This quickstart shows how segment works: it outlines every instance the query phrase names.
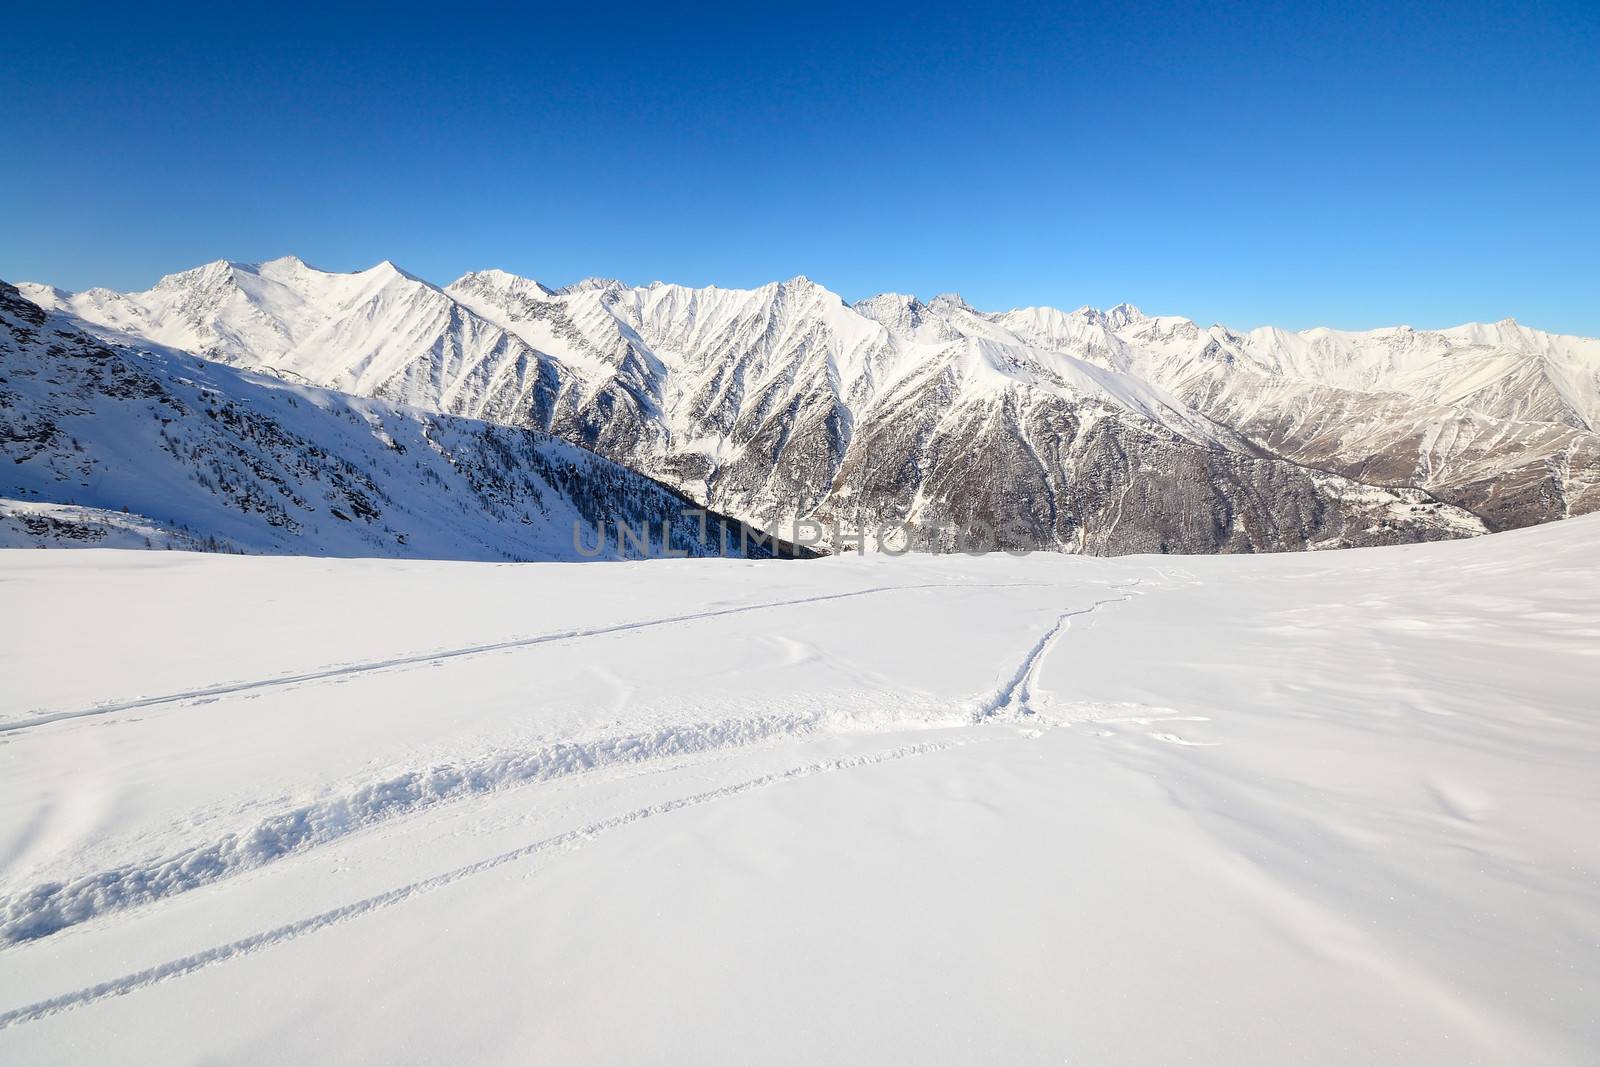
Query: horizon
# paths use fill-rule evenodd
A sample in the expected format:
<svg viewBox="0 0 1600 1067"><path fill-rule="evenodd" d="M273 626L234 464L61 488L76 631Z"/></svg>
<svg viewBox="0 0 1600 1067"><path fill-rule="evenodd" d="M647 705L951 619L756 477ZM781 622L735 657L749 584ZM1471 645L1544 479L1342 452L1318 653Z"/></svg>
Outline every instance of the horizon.
<svg viewBox="0 0 1600 1067"><path fill-rule="evenodd" d="M46 280L30 278L6 279L13 284L42 285L73 294L99 289L124 294L146 292L167 278L221 262L236 268L257 268L277 261L293 260L318 273L345 275L364 273L387 264L406 276L442 291L468 275L496 271L539 284L555 292L591 280L614 281L626 288L651 288L657 286L749 292L768 286L805 280L836 296L848 307L879 296L904 296L926 303L948 295L961 299L972 309L985 314L1000 314L1034 308L1049 308L1069 314L1087 309L1102 313L1124 306L1145 318L1181 318L1204 328L1221 327L1244 333L1262 329L1281 329L1301 334L1319 330L1351 334L1397 329L1437 332L1474 325L1493 325L1507 322L1545 334L1600 341L1600 335L1566 333L1508 315L1496 319L1480 318L1440 324L1419 325L1413 322L1395 322L1363 327L1353 327L1320 323L1308 326L1287 326L1281 323L1261 322L1248 325L1218 321L1211 322L1179 312L1149 310L1137 299L1125 299L1103 304L1061 302L1036 304L982 305L967 299L959 288L930 294L881 289L854 297L804 271L752 285L732 286L711 282L700 286L659 278L641 283L605 274L591 274L554 284L538 274L523 274L500 267L473 267L442 281L422 275L392 258L384 258L365 267L343 270L330 269L291 252L256 260L242 260L218 257L162 273L147 284L127 289L99 286L72 289Z"/></svg>

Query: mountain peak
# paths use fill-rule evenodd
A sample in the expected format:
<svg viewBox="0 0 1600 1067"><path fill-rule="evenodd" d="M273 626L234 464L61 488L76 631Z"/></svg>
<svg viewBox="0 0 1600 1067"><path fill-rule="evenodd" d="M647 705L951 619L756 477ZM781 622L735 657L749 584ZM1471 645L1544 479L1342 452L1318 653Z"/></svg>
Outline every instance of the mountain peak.
<svg viewBox="0 0 1600 1067"><path fill-rule="evenodd" d="M624 284L619 280L594 276L590 276L555 290L557 295L567 295L594 290L607 290L625 288Z"/></svg>
<svg viewBox="0 0 1600 1067"><path fill-rule="evenodd" d="M1144 321L1148 318L1139 308L1129 303L1123 302L1104 310L1098 309L1090 305L1083 305L1074 310L1071 315L1107 330L1117 330L1136 322Z"/></svg>
<svg viewBox="0 0 1600 1067"><path fill-rule="evenodd" d="M386 285L400 281L412 283L430 290L441 291L432 283L401 268L391 260L385 259L367 270L354 273L363 278L378 278Z"/></svg>
<svg viewBox="0 0 1600 1067"><path fill-rule="evenodd" d="M915 295L892 292L883 292L856 302L852 307L859 311L869 311L874 309L905 308L919 308L925 306Z"/></svg>
<svg viewBox="0 0 1600 1067"><path fill-rule="evenodd" d="M828 292L823 286L803 274L798 274L786 280L770 283L761 289L770 289L780 294L801 294L824 293Z"/></svg>
<svg viewBox="0 0 1600 1067"><path fill-rule="evenodd" d="M421 281L421 279L405 271L391 260L384 259L364 273L375 272L382 272L395 274L409 279Z"/></svg>
<svg viewBox="0 0 1600 1067"><path fill-rule="evenodd" d="M40 304L41 300L46 300L58 303L64 303L70 299L73 294L56 286L46 284L26 282L18 282L14 287L25 297L36 304ZM0 279L0 287L9 284Z"/></svg>
<svg viewBox="0 0 1600 1067"><path fill-rule="evenodd" d="M533 278L522 276L497 268L468 272L446 286L446 290L454 292L472 289L490 289L510 293L526 293L530 291L544 297L555 295L556 291Z"/></svg>
<svg viewBox="0 0 1600 1067"><path fill-rule="evenodd" d="M1105 311L1105 317L1116 327L1143 320L1148 317L1136 306L1127 302L1121 302Z"/></svg>
<svg viewBox="0 0 1600 1067"><path fill-rule="evenodd" d="M233 272L242 265L223 259L219 259L189 269L162 276L154 288L162 289L186 288L204 286L211 286L222 283L233 283Z"/></svg>
<svg viewBox="0 0 1600 1067"><path fill-rule="evenodd" d="M777 283L771 287L779 294L793 300L804 301L848 308L849 304L843 297L801 273L786 281Z"/></svg>

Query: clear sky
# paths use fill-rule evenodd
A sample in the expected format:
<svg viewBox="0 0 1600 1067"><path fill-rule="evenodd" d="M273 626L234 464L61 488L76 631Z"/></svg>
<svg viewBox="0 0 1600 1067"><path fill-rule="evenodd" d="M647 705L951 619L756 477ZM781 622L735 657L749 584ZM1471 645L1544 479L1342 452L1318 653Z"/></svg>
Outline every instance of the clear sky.
<svg viewBox="0 0 1600 1067"><path fill-rule="evenodd" d="M291 252L324 269L355 270L386 258L441 285L470 268L500 267L559 285L587 275L742 287L804 273L853 300L881 291L960 292L981 308L1118 303L1233 325L1436 326L1509 316L1545 328L1600 337L1600 3L1352 3L1265 8L1128 5L627 5L368 5L346 12L285 4L198 4L163 12L136 3L17 6L1 23L0 278L143 289L162 274L218 258L255 261Z"/></svg>

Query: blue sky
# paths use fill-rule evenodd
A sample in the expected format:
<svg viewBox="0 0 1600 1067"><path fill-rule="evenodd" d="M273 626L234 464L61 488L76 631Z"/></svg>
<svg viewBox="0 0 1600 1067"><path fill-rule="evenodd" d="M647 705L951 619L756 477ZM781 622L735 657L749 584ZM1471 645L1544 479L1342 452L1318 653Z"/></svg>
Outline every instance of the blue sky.
<svg viewBox="0 0 1600 1067"><path fill-rule="evenodd" d="M260 260L291 252L325 269L357 269L386 258L441 284L469 269L497 266L559 285L589 274L742 287L803 273L854 300L882 290L961 293L979 307L1136 303L1148 310L1237 325L1434 326L1511 316L1546 329L1600 335L1600 4L1347 4L1193 10L1179 5L716 5L497 10L464 4L336 10L222 3L156 12L134 5L28 5L7 14L0 77L7 112L0 189L9 208L0 235L0 278L142 289L162 274L213 259Z"/></svg>

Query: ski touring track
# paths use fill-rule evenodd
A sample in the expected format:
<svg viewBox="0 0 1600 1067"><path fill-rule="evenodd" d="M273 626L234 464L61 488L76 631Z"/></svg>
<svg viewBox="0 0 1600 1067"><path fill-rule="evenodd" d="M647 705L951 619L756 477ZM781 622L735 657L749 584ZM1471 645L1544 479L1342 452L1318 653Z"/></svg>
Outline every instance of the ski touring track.
<svg viewBox="0 0 1600 1067"><path fill-rule="evenodd" d="M250 826L151 860L30 886L0 900L0 947L32 941L105 915L160 901L356 833L454 801L585 772L734 749L813 733L820 723L806 716L766 716L676 725L645 732L584 739L560 739L536 747L492 752L469 760L398 771L388 777L359 784L338 795L267 816ZM1007 683L977 704L969 719L976 724L998 716L1031 716L1030 697L1045 657L1075 616L1093 613L1107 604L1125 602L1137 594L1137 579L1120 595L1064 612L1027 652ZM583 635L617 632L780 606L768 603L584 631ZM900 589L1036 587L1027 583L879 587L780 603L804 604ZM337 676L342 672L333 670L229 687L231 692ZM458 649L461 656L565 639L569 634ZM437 653L342 669L344 673L359 673L436 659ZM139 706L187 699L181 694L142 702Z"/></svg>
<svg viewBox="0 0 1600 1067"><path fill-rule="evenodd" d="M437 650L370 662L329 667L312 671L260 680L235 682L167 694L99 704L81 709L46 712L0 723L0 735L20 732L63 721L278 688L399 669L449 660L755 612L897 592L932 589L1046 588L1049 583L924 583L908 585L882 586L825 595L759 603L598 627L558 632L452 649Z"/></svg>
<svg viewBox="0 0 1600 1067"><path fill-rule="evenodd" d="M0 1013L0 1030L137 990L269 948L297 938L378 911L506 865L543 854L576 849L605 834L647 819L746 794L752 791L819 775L937 752L969 743L969 739L908 745L880 752L815 762L684 797L636 809L550 837L284 925L103 982Z"/></svg>
<svg viewBox="0 0 1600 1067"><path fill-rule="evenodd" d="M712 753L810 734L818 723L802 716L760 716L669 726L638 733L556 741L529 748L498 751L467 760L402 771L352 787L342 794L269 815L250 826L160 857L58 881L40 883L0 899L0 946L36 940L103 915L159 901L356 833L445 804L530 783L550 781L581 773Z"/></svg>
<svg viewBox="0 0 1600 1067"><path fill-rule="evenodd" d="M438 768L367 786L333 802L331 812L302 809L265 821L246 835L234 835L153 864L104 872L64 884L38 886L3 902L12 916L0 944L26 942L107 913L157 901L341 836L449 800L523 782L544 780L615 764L707 752L809 732L816 724L780 717L702 725L690 729L606 739L590 743L564 742L520 756L499 757L493 767ZM365 915L518 860L577 847L601 835L639 821L802 778L939 751L970 742L971 736L805 764L738 783L640 808L241 939L55 997L0 1012L0 1030L175 978ZM376 671L453 658L775 608L917 589L1043 588L1041 583L930 583L881 587L750 605L455 649L109 705L34 719L26 725ZM1141 595L1136 579L1118 587L1123 593L1063 612L1029 649L1009 679L979 705L970 720L976 725L1002 716L1020 718L1032 715L1031 694L1044 660L1073 619ZM54 899L76 890L76 901Z"/></svg>
<svg viewBox="0 0 1600 1067"><path fill-rule="evenodd" d="M1054 646L1075 617L1093 614L1106 605L1126 602L1141 594L1139 587L1142 579L1135 579L1126 585L1113 588L1128 590L1123 595L1098 600L1086 607L1062 612L1052 625L1030 649L1011 676L988 698L980 702L972 714L972 722L979 723L991 718L1006 716L1020 718L1034 714L1031 704L1034 685L1046 655Z"/></svg>

